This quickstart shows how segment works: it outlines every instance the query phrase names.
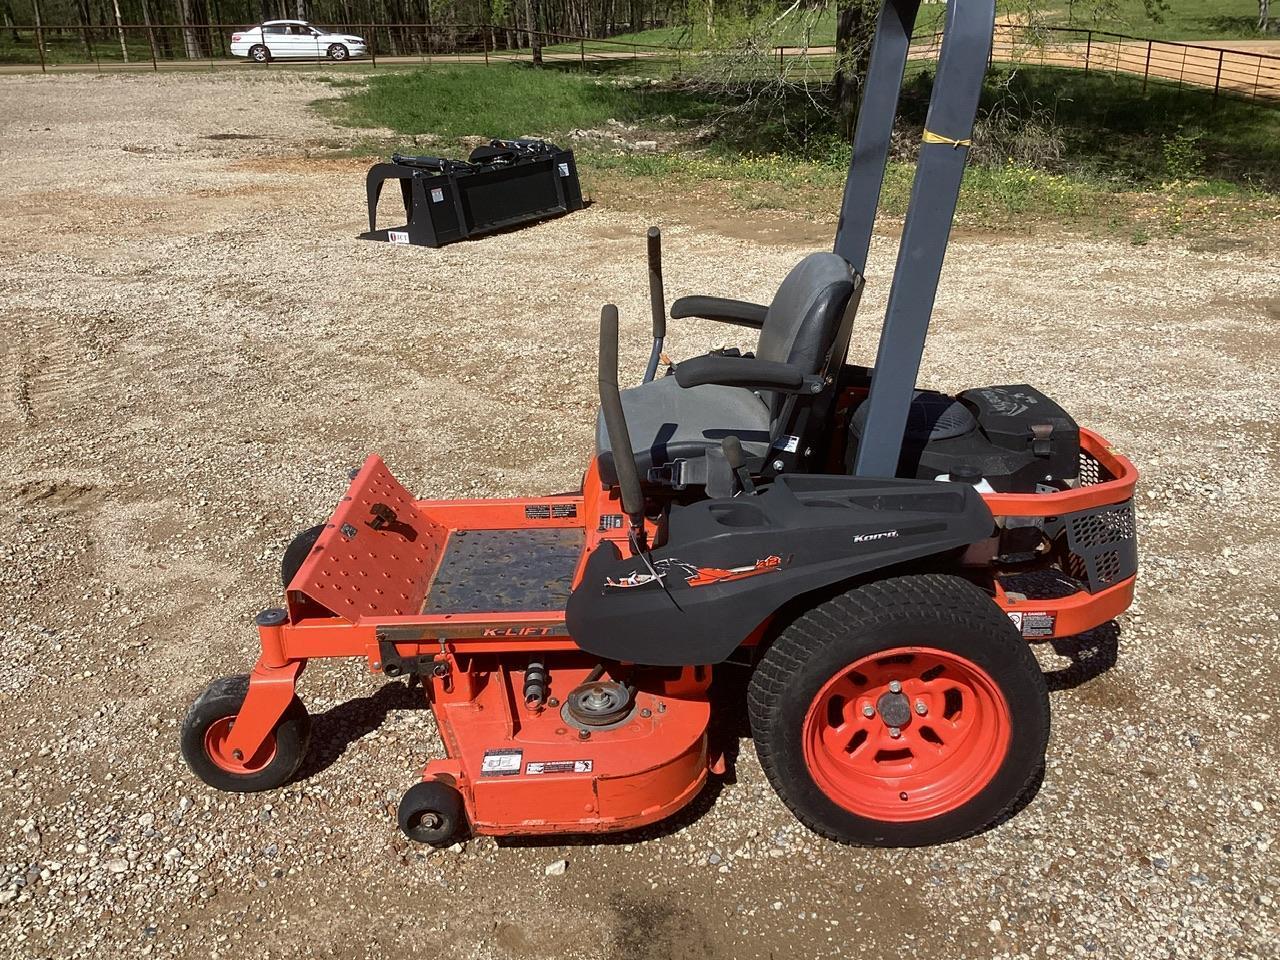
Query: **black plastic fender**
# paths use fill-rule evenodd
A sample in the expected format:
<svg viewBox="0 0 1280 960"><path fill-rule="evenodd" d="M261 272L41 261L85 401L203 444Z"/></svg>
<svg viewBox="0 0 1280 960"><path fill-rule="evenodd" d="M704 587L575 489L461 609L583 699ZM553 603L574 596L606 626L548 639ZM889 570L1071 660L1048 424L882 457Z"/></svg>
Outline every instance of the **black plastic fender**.
<svg viewBox="0 0 1280 960"><path fill-rule="evenodd" d="M725 659L766 619L797 596L894 565L962 548L991 536L995 520L981 497L970 485L946 482L811 475L781 475L758 495L713 499L671 508L666 543L646 556L623 558L615 544L604 542L588 559L582 578L566 605L566 624L577 645L601 658L652 665L714 664Z"/></svg>

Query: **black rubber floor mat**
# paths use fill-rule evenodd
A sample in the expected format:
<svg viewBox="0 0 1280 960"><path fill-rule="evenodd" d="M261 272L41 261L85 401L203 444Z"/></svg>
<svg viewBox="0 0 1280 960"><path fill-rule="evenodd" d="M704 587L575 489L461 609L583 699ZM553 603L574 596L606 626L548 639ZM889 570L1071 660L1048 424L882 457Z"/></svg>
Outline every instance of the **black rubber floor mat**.
<svg viewBox="0 0 1280 960"><path fill-rule="evenodd" d="M451 536L434 581L424 603L423 613L467 613L563 610L571 590L572 578L584 544L584 535L581 529L558 528L541 530L484 530L460 531Z"/></svg>

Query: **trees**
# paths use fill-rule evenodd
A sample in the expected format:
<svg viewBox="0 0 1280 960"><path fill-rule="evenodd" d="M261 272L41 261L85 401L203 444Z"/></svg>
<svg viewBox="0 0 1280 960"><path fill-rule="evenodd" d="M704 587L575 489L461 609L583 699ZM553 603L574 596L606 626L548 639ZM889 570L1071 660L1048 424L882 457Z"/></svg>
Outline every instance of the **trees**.
<svg viewBox="0 0 1280 960"><path fill-rule="evenodd" d="M837 58L833 86L835 107L842 131L851 137L856 119L862 80L866 74L880 3L875 0L839 0L837 16L836 45Z"/></svg>

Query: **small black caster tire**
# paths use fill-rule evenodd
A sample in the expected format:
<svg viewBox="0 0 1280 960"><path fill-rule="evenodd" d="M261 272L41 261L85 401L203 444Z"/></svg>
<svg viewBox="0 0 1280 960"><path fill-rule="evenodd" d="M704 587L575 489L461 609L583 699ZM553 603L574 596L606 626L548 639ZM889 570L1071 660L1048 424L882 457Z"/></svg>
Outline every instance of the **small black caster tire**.
<svg viewBox="0 0 1280 960"><path fill-rule="evenodd" d="M281 578L283 588L287 590L291 582L314 547L319 537L325 528L326 524L321 524L301 532L289 543L284 552L281 563Z"/></svg>
<svg viewBox="0 0 1280 960"><path fill-rule="evenodd" d="M439 847L448 845L464 836L465 816L463 797L455 788L443 782L433 780L418 782L405 793L399 805L397 817L399 828L410 840Z"/></svg>
<svg viewBox="0 0 1280 960"><path fill-rule="evenodd" d="M276 726L253 757L238 759L224 752L223 747L248 692L249 678L246 674L214 680L194 702L183 723L181 734L181 750L187 765L205 783L217 789L233 792L255 792L279 788L292 780L306 755L311 731L310 717L301 701L295 696Z"/></svg>

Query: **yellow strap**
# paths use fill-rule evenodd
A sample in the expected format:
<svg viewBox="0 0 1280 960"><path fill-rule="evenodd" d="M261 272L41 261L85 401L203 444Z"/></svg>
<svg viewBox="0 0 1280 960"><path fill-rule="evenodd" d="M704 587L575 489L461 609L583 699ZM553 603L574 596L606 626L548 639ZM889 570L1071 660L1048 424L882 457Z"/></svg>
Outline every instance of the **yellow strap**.
<svg viewBox="0 0 1280 960"><path fill-rule="evenodd" d="M922 137L922 141L927 144L944 144L952 146L954 148L967 147L971 146L972 141L969 139L958 140L943 136L927 129L925 129Z"/></svg>

